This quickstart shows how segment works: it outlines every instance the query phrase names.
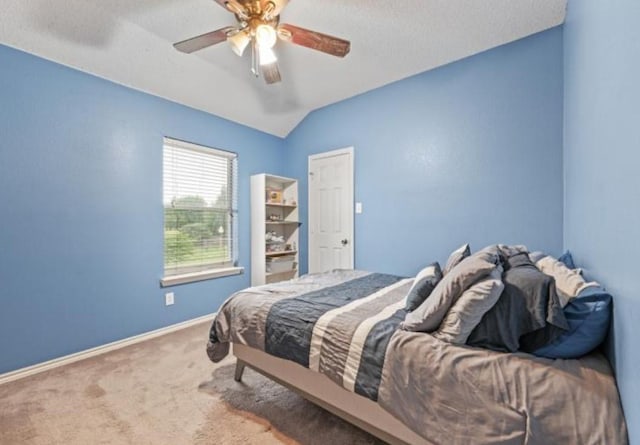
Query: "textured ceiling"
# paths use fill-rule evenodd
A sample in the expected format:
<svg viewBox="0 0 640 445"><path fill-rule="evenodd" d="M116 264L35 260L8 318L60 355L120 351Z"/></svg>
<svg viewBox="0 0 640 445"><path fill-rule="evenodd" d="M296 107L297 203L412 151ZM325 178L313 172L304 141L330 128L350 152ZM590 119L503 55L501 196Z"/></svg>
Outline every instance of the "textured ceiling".
<svg viewBox="0 0 640 445"><path fill-rule="evenodd" d="M405 0L401 1L363 0L292 0L282 14L282 21L351 40L352 51L344 60L279 41L277 48L283 83L269 86L250 75L248 56L240 60L225 43L190 55L177 52L171 45L175 42L234 23L233 16L211 0L0 0L0 42L110 80L214 114L278 136L286 136L310 111L395 81L561 24L565 18L566 0Z"/></svg>

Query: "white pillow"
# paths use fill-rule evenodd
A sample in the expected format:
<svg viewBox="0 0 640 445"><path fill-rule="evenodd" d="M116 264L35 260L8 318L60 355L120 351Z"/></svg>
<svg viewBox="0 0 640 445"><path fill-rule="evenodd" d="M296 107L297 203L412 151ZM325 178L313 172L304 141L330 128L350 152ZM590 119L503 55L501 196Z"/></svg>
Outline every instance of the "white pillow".
<svg viewBox="0 0 640 445"><path fill-rule="evenodd" d="M599 286L598 282L586 282L582 276L579 270L573 270L569 268L563 263L556 259L550 256L544 256L535 262L536 267L543 273L552 277L555 279L556 289L561 300L562 306L566 306L571 299L576 297L584 288Z"/></svg>
<svg viewBox="0 0 640 445"><path fill-rule="evenodd" d="M547 256L545 253L538 251L530 253L529 252L529 257L531 261L535 264L536 263L541 259Z"/></svg>

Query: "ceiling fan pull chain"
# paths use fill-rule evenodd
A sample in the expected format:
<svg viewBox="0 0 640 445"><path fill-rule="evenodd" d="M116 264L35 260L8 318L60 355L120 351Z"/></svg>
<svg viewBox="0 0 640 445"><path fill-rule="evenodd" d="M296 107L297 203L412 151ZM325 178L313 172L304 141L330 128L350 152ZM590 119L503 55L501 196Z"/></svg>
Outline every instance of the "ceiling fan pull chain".
<svg viewBox="0 0 640 445"><path fill-rule="evenodd" d="M251 45L252 50L251 65L251 70L255 77L259 77L259 68L260 64L258 46L257 42L254 38Z"/></svg>

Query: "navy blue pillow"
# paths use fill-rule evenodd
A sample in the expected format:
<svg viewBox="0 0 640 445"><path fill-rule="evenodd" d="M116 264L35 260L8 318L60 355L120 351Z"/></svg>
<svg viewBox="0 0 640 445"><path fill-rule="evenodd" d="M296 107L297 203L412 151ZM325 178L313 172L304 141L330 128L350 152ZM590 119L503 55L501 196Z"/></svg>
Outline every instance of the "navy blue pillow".
<svg viewBox="0 0 640 445"><path fill-rule="evenodd" d="M559 337L553 342L533 352L534 355L550 358L559 358L568 359L581 357L598 347L604 340L608 332L612 313L612 297L602 287L591 287L585 289L564 308L564 313L570 329Z"/></svg>
<svg viewBox="0 0 640 445"><path fill-rule="evenodd" d="M570 269L576 269L576 268L571 252L567 250L562 256L557 259L564 264Z"/></svg>

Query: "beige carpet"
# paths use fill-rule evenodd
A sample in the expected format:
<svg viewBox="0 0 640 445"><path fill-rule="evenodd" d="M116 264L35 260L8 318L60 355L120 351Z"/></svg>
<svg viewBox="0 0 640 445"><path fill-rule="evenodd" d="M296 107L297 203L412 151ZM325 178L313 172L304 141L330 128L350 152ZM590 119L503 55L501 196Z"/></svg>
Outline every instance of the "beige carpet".
<svg viewBox="0 0 640 445"><path fill-rule="evenodd" d="M0 445L25 444L83 444L261 444L377 444L381 442L249 369L245 371L242 384L233 381L234 361L230 358L216 365L209 361L204 351L209 322L188 329L15 382L0 386Z"/></svg>

